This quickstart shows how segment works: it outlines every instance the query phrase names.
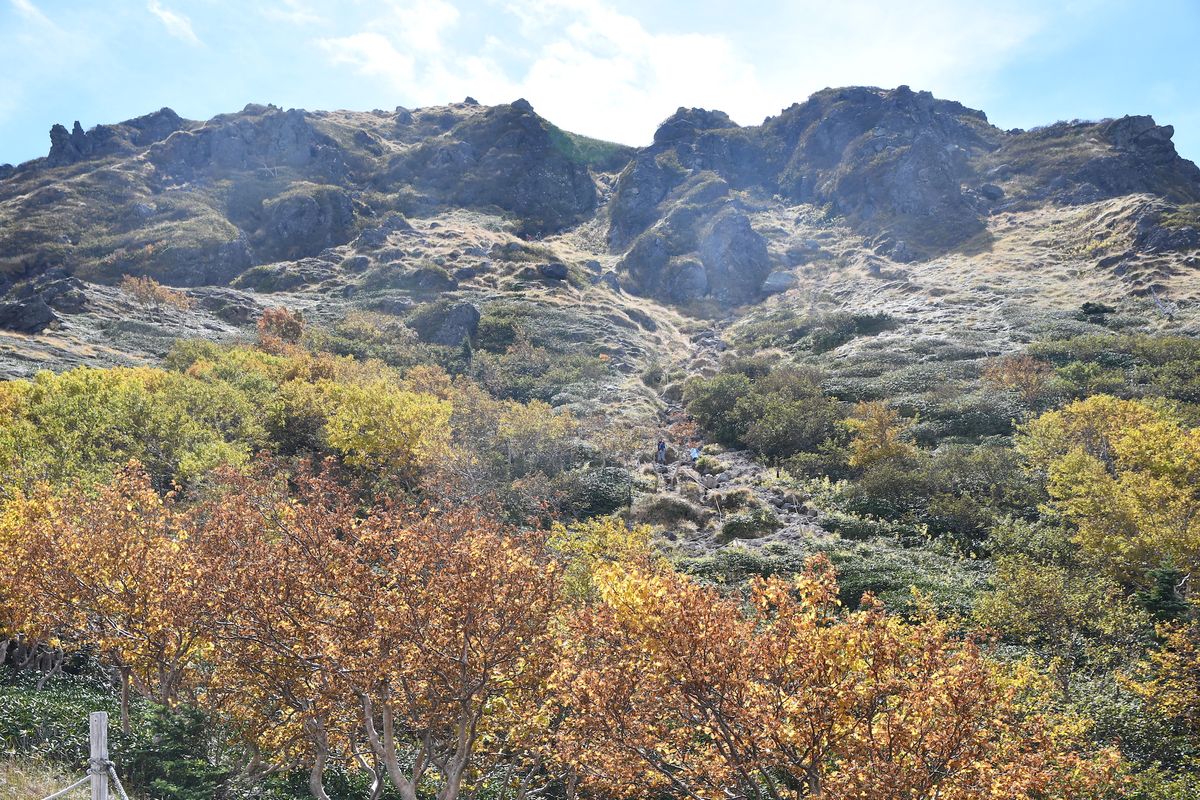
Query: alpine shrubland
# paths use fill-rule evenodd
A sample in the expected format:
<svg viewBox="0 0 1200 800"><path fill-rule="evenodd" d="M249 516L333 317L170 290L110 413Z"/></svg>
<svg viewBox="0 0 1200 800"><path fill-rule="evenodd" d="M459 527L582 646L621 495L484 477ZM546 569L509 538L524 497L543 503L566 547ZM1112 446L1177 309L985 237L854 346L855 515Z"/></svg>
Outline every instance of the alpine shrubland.
<svg viewBox="0 0 1200 800"><path fill-rule="evenodd" d="M166 110L96 132L54 133L51 153L0 177L0 580L0 777L31 787L82 767L88 710L111 711L113 759L140 797L236 800L643 798L656 800L1186 798L1200 779L1200 616L1192 575L1200 564L1200 416L1198 170L1175 154L1168 129L1142 117L1001 132L982 113L922 92L860 88L824 91L757 126L738 127L722 112L680 108L644 148L627 148L561 131L526 104L327 114L257 106L197 123Z"/></svg>

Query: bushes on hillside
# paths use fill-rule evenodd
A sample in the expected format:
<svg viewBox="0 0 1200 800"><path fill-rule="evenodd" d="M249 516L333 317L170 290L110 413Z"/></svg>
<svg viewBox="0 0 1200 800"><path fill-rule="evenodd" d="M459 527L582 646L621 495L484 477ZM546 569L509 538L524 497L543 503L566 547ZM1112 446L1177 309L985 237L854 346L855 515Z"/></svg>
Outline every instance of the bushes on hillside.
<svg viewBox="0 0 1200 800"><path fill-rule="evenodd" d="M799 453L813 451L839 436L841 415L837 402L822 394L816 374L786 366L772 370L757 362L743 362L710 378L693 378L686 384L684 396L689 412L709 435L726 446L748 448L778 468L787 459Z"/></svg>

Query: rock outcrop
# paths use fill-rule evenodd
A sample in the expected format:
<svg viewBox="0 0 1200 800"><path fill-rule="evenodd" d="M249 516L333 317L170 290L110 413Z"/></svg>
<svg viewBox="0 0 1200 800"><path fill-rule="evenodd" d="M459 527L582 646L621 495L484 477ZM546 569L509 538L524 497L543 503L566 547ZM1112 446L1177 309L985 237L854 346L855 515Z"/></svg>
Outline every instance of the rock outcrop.
<svg viewBox="0 0 1200 800"><path fill-rule="evenodd" d="M447 346L458 346L465 339L469 339L475 336L481 316L479 309L471 303L462 303L448 304L440 303L424 309L415 315L408 323L416 332L419 338L426 343Z"/></svg>
<svg viewBox="0 0 1200 800"><path fill-rule="evenodd" d="M539 233L557 231L581 220L595 210L598 192L586 166L568 157L549 124L536 114L526 100L519 100L511 104L488 108L474 107L445 132L391 158L385 173L376 183L387 190L407 185L420 190L436 202L472 207L495 207L519 217L524 232Z"/></svg>
<svg viewBox="0 0 1200 800"><path fill-rule="evenodd" d="M1136 193L1154 194L1174 202L1188 203L1200 201L1200 168L1178 155L1172 142L1173 127L1157 125L1151 116L1127 116L1118 119L1084 123L1059 123L1025 132L1015 132L1004 137L1000 147L981 164L998 183L1009 183L1016 207L1026 208L1047 202L1076 205Z"/></svg>
<svg viewBox="0 0 1200 800"><path fill-rule="evenodd" d="M610 205L608 246L621 257L629 288L673 302L687 302L703 296L734 303L750 300L761 287L772 266L747 223L737 223L737 244L721 248L712 243L702 252L695 232L745 208L739 193L821 206L849 222L879 253L899 262L915 261L959 248L985 235L987 215L999 210L1048 202L1076 204L1136 193L1150 193L1178 203L1200 202L1200 170L1174 152L1171 127L1156 125L1150 117L1128 117L1096 123L1065 123L1030 132L998 130L982 112L902 86L892 90L861 87L824 90L757 126L737 127L724 112L681 108L661 125L650 146L639 151L620 176ZM734 223L726 221L716 229L731 235Z"/></svg>
<svg viewBox="0 0 1200 800"><path fill-rule="evenodd" d="M189 123L169 108L164 109L114 125L99 125L88 131L84 130L79 121L75 121L71 132L60 124L53 125L50 132L51 146L46 162L50 166L63 166L94 158L117 154L127 154L166 138L171 134L187 127Z"/></svg>
<svg viewBox="0 0 1200 800"><path fill-rule="evenodd" d="M254 236L254 250L260 259L271 261L293 260L316 255L326 248L342 244L353 238L355 232L353 206L350 197L338 187L301 185L263 204L261 226Z"/></svg>
<svg viewBox="0 0 1200 800"><path fill-rule="evenodd" d="M285 111L273 106L249 105L237 114L221 115L192 130L180 131L149 149L147 159L169 180L188 180L203 172L290 168L303 171L305 175L335 179L345 173L340 146L331 138L320 133L311 125L305 112L294 109Z"/></svg>

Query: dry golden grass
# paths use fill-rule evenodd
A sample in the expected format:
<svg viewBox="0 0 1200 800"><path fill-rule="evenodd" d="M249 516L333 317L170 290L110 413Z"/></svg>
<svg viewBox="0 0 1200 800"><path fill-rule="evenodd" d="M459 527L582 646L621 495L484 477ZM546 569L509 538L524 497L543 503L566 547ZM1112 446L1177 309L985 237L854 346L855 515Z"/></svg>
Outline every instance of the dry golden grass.
<svg viewBox="0 0 1200 800"><path fill-rule="evenodd" d="M22 759L0 759L0 800L39 800L69 785L83 775L70 775L57 767L48 765L41 762ZM76 789L64 796L62 800L85 800L91 795L86 785Z"/></svg>

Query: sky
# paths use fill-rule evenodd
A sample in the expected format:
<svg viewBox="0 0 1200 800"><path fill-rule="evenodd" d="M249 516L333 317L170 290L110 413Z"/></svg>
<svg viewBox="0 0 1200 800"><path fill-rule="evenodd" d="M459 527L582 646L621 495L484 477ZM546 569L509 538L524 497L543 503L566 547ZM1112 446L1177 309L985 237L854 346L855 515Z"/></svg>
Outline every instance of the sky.
<svg viewBox="0 0 1200 800"><path fill-rule="evenodd" d="M722 109L740 124L754 124L826 86L910 86L984 110L997 126L1026 128L1062 120L1152 114L1160 124L1173 124L1180 154L1200 162L1200 0L566 0L15 0L0 0L0 163L18 163L48 152L50 125L113 123L168 106L186 118L204 119L254 103L313 109L413 108L474 98L489 105L525 97L540 114L567 130L633 145L648 144L658 123L682 105Z"/></svg>

